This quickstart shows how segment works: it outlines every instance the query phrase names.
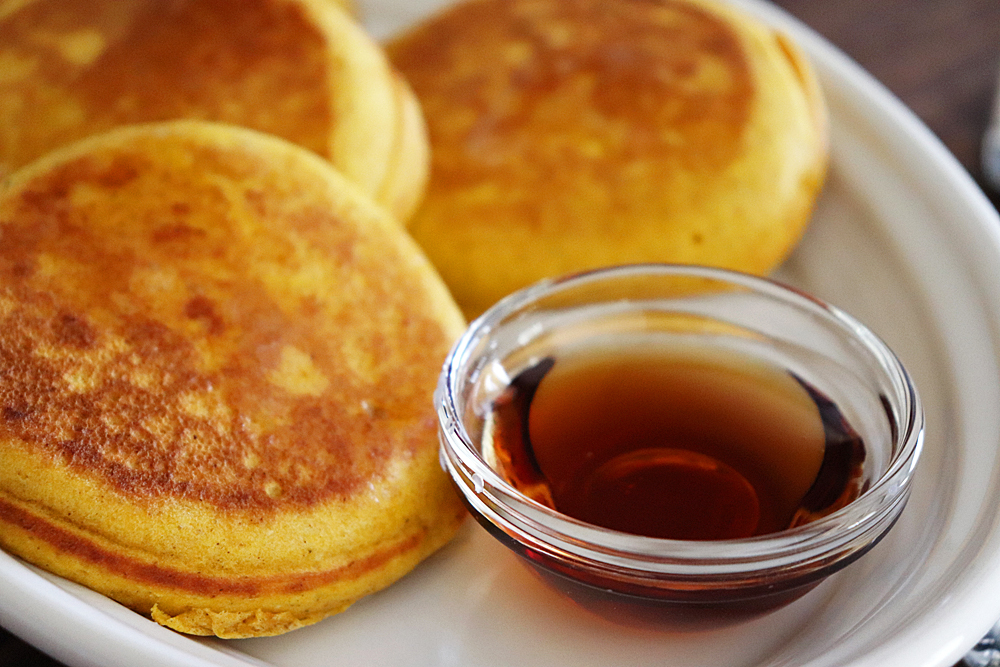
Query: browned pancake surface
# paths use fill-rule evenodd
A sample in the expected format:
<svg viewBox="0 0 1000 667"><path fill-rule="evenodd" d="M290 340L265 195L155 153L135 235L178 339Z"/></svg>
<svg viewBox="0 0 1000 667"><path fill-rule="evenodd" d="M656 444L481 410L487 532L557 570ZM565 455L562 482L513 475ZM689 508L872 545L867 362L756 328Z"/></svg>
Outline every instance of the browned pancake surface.
<svg viewBox="0 0 1000 667"><path fill-rule="evenodd" d="M150 0L63 0L33 2L0 23L0 44L7 44L11 68L8 86L19 81L29 99L8 95L7 122L25 127L2 153L9 170L69 141L127 123L190 117L237 123L289 138L323 155L327 150L331 111L325 90L328 63L325 38L297 3L259 0L228 0L165 2ZM28 109L34 117L30 124L23 121ZM18 66L26 69L17 78Z"/></svg>
<svg viewBox="0 0 1000 667"><path fill-rule="evenodd" d="M387 47L394 64L407 76L423 106L432 144L432 168L428 194L410 227L440 270L468 316L476 315L505 294L542 278L604 265L651 260L713 264L757 272L770 271L799 236L825 168L825 139L810 71L792 44L723 4L693 0L466 0L394 39Z"/></svg>
<svg viewBox="0 0 1000 667"><path fill-rule="evenodd" d="M418 111L417 123L405 120L413 93L398 81L380 48L337 3L326 0L29 0L0 8L0 176L71 141L127 124L187 118L236 124L283 137L331 160L343 173L401 218L407 217L422 192L427 164L426 134Z"/></svg>
<svg viewBox="0 0 1000 667"><path fill-rule="evenodd" d="M464 3L452 10L447 21L433 24L393 45L393 55L422 97L440 155L434 162L435 189L459 188L486 177L517 199L529 192L543 192L550 181L574 181L580 178L615 178L623 165L654 157L661 169L707 170L723 166L738 153L738 142L747 121L754 85L742 44L722 18L687 3L658 0L654 2L583 0L543 2L490 0Z"/></svg>
<svg viewBox="0 0 1000 667"><path fill-rule="evenodd" d="M10 306L0 327L0 347L5 369L0 392L3 430L134 496L175 495L237 508L311 505L333 496L348 496L381 471L387 458L434 437L426 400L448 339L440 325L420 311L425 298L394 262L387 262L348 226L320 206L296 207L281 190L255 186L238 193L249 212L260 211L270 227L242 229L234 224L231 195L206 185L174 201L164 183L188 178L142 156L142 144L134 152L75 159L29 182L3 209L0 273ZM344 284L334 303L323 293L278 294L268 288L263 270L281 271L289 276L312 269L295 240L328 257ZM187 154L199 173L192 180L206 182L205 171L254 182L267 167L248 155L245 165L197 144ZM113 211L116 196L155 203L145 209ZM364 349L341 348L330 342L334 331L347 331ZM363 293L350 293L357 276L364 276ZM80 198L101 199L92 209L75 201ZM351 371L360 363L369 377Z"/></svg>
<svg viewBox="0 0 1000 667"><path fill-rule="evenodd" d="M124 128L70 146L15 174L0 191L0 545L32 562L99 590L177 630L224 636L275 634L319 619L396 580L453 535L465 513L438 463L436 423L431 397L444 356L463 326L460 314L434 270L400 226L317 156L276 138L233 126L183 121Z"/></svg>

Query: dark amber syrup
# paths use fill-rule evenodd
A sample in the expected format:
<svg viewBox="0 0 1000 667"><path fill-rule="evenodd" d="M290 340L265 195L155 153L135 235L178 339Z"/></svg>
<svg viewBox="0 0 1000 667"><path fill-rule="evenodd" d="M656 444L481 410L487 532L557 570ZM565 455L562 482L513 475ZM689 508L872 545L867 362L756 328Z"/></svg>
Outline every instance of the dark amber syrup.
<svg viewBox="0 0 1000 667"><path fill-rule="evenodd" d="M595 525L644 536L690 540L736 539L771 533L813 521L851 502L862 491L864 442L829 398L785 369L732 352L666 347L640 346L627 349L595 346L545 358L520 372L491 406L484 441L484 455L511 484L528 496L564 514Z"/></svg>

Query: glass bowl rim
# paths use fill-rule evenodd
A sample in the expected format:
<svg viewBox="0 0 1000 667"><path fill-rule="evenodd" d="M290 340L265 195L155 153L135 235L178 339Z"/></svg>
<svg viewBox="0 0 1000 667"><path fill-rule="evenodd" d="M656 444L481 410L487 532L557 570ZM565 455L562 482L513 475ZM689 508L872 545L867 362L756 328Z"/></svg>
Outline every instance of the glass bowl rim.
<svg viewBox="0 0 1000 667"><path fill-rule="evenodd" d="M474 320L454 345L443 366L435 396L440 426L442 462L469 501L471 479L474 494L488 493L491 502L507 511L484 518L495 524L498 518L507 523L505 532L558 542L564 548L569 545L599 560L624 558L644 568L651 567L674 573L717 570L729 571L735 566L753 570L771 567L781 562L822 559L832 550L848 550L878 540L903 509L923 442L924 418L917 388L895 353L869 328L844 311L800 289L769 278L721 268L691 265L646 263L599 268L541 281L507 296ZM594 281L637 274L709 278L738 286L808 311L845 330L874 357L897 394L892 399L901 416L896 442L899 446L882 475L856 500L827 516L798 527L754 537L712 541L687 541L628 534L579 521L525 497L487 464L468 435L456 409L460 361L507 316L546 295Z"/></svg>

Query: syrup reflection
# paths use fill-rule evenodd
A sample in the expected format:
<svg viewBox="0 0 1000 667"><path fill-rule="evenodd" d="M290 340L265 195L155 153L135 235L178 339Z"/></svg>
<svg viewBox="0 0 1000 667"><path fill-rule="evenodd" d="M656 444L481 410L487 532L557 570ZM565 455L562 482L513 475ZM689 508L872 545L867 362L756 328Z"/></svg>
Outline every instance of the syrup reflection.
<svg viewBox="0 0 1000 667"><path fill-rule="evenodd" d="M475 582L475 601L468 599L464 609L463 632L477 638L477 655L464 655L464 665L515 664L525 667L561 664L571 655L574 665L644 664L703 665L724 665L735 667L760 664L793 639L828 602L832 588L830 580L783 607L765 613L684 611L615 594L609 595L554 575L540 572L493 539L484 531L478 529L473 538L482 565ZM493 659L483 660L484 647Z"/></svg>

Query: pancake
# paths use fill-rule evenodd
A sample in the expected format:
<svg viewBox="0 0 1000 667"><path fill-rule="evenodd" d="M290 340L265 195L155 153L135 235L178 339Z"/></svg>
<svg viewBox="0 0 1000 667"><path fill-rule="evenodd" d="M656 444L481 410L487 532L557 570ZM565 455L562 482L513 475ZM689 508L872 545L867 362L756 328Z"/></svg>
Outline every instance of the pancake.
<svg viewBox="0 0 1000 667"><path fill-rule="evenodd" d="M358 10L353 0L330 0L334 5L347 12L352 15L356 14Z"/></svg>
<svg viewBox="0 0 1000 667"><path fill-rule="evenodd" d="M124 127L70 145L13 174L0 193L0 546L32 563L92 588L177 631L232 637L271 635L312 623L397 580L454 534L465 512L440 466L432 394L446 351L464 327L460 312L432 267L401 226L317 155L270 135L202 120Z"/></svg>
<svg viewBox="0 0 1000 667"><path fill-rule="evenodd" d="M432 146L431 178L424 202L409 224L412 233L434 262L468 317L473 317L504 295L539 279L600 266L649 261L705 264L766 274L784 259L800 238L825 177L828 145L825 106L811 67L793 42L725 4L699 0L469 0L443 11L385 44L391 61L408 79L423 107Z"/></svg>
<svg viewBox="0 0 1000 667"><path fill-rule="evenodd" d="M382 50L334 0L10 0L0 7L0 177L63 144L122 125L185 118L203 119L241 125L283 137L322 155L400 219L406 220L423 193L429 163L426 132L410 88L389 65Z"/></svg>

